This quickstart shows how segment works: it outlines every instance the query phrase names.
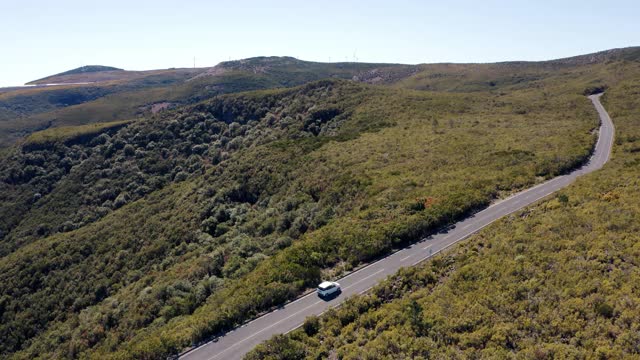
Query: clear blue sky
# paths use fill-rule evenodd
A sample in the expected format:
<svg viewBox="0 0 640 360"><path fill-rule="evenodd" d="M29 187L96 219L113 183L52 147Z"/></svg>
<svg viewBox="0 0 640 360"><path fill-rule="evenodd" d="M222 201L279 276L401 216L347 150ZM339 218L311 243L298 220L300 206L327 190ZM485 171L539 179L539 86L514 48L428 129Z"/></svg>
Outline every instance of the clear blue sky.
<svg viewBox="0 0 640 360"><path fill-rule="evenodd" d="M419 1L400 0L386 1L277 1L109 0L96 1L78 0L0 0L0 86L15 85L80 66L97 64L114 66L132 70L193 66L194 55L197 67L212 66L221 61L263 55L291 55L305 60L334 61L356 60L367 62L426 63L437 62L488 62L512 60L540 60L571 56L612 48L640 45L640 1L544 0L515 1L475 0Z"/></svg>

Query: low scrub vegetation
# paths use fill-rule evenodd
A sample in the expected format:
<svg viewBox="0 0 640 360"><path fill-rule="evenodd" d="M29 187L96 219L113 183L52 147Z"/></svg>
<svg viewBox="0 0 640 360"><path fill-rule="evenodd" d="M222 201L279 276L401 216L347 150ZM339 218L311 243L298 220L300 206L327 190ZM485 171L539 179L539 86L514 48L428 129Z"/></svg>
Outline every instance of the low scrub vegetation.
<svg viewBox="0 0 640 360"><path fill-rule="evenodd" d="M330 311L321 317L308 319L303 328L286 335L275 337L250 353L246 359L307 359L327 358L356 359L427 358L518 358L526 359L577 358L619 359L640 357L640 315L640 301L635 285L640 281L638 237L640 218L637 166L640 162L640 154L631 150L640 139L639 100L640 82L636 78L610 88L605 95L605 106L613 117L617 130L613 159L602 170L584 177L559 194L495 223L456 248L417 267L403 270L374 288L366 295L351 298L339 309Z"/></svg>
<svg viewBox="0 0 640 360"><path fill-rule="evenodd" d="M22 145L26 151L41 148L49 148L53 147L58 143L62 143L68 146L77 143L87 142L98 135L105 133L115 132L120 128L130 123L132 121L120 121L92 124L80 126L59 127L37 132L27 137Z"/></svg>
<svg viewBox="0 0 640 360"><path fill-rule="evenodd" d="M332 79L314 82L295 88L218 95L129 123L94 131L90 128L65 129L57 141L35 141L42 146L17 146L0 154L0 227L0 354L14 358L160 358L229 329L304 292L323 278L333 278L491 203L495 199L567 171L586 160L595 141L596 113L581 91L598 77L612 85L607 69L597 66L593 72L570 74L571 82L558 73L518 86L496 84L492 89L469 92L429 92ZM306 327L312 337L323 333L323 319Z"/></svg>

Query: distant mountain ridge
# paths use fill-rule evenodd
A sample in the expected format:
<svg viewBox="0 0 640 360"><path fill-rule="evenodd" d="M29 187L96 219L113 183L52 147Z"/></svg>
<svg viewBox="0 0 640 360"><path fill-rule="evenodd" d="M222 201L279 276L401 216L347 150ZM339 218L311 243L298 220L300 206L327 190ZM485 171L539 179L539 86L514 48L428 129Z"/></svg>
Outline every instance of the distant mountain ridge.
<svg viewBox="0 0 640 360"><path fill-rule="evenodd" d="M205 69L179 68L135 71L100 65L84 66L29 82L25 85L63 84L84 83L93 83L115 81L130 81L154 75L183 76L190 77Z"/></svg>
<svg viewBox="0 0 640 360"><path fill-rule="evenodd" d="M140 71L122 70L114 67L98 65L85 66L30 82L29 85L65 84L58 87L17 88L12 91L0 90L0 148L36 130L40 130L47 126L61 126L128 119L142 116L156 104L173 105L193 103L224 93L295 86L323 79L336 78L377 85L386 85L417 90L463 92L486 91L507 85L521 87L549 76L558 70L617 62L640 62L640 47L627 47L560 59L541 61L514 61L491 63L437 63L409 65L405 64L346 62L322 62L306 61L287 56L263 56L222 62L212 67L194 68L176 68ZM118 98L96 101L110 93ZM603 87L605 81L599 81L589 87Z"/></svg>
<svg viewBox="0 0 640 360"><path fill-rule="evenodd" d="M549 60L550 63L560 63L570 65L585 65L605 62L610 61L617 61L621 60L632 61L636 61L640 60L640 46L631 47L611 49L589 54L581 55L553 60Z"/></svg>
<svg viewBox="0 0 640 360"><path fill-rule="evenodd" d="M301 72L314 73L313 80L325 77L351 78L355 76L362 81L371 77L375 79L372 83L376 83L383 79L387 82L418 72L420 68L431 65L453 64L462 65L482 65L478 63L468 63L464 64L450 63L424 63L418 64L339 62L330 63L301 60L290 56L258 56L244 59L225 61L214 66L195 69L164 69L140 71L130 71L110 66L96 65L90 65L84 66L29 82L29 85L36 84L82 82L99 82L124 79L174 71L190 71L194 72L193 80L208 76L217 76L230 71L239 71L256 75L269 74L286 74L297 73L301 76ZM529 61L523 60L499 62L491 64L513 65L537 63L541 65L560 66L579 66L600 63L610 61L640 61L640 47L635 47L618 48L592 53L564 58L541 61ZM380 76L380 73L393 70L394 76Z"/></svg>
<svg viewBox="0 0 640 360"><path fill-rule="evenodd" d="M39 79L27 83L27 85L36 84L43 84L59 78L65 79L69 76L83 74L103 72L112 71L125 71L119 68L109 66L95 65L86 65L88 66L83 66L56 74L52 75Z"/></svg>
<svg viewBox="0 0 640 360"><path fill-rule="evenodd" d="M119 68L107 66L97 65L86 65L88 66L84 66L64 72L55 75L53 76L68 75L82 73L98 72L105 71L123 71L125 70Z"/></svg>

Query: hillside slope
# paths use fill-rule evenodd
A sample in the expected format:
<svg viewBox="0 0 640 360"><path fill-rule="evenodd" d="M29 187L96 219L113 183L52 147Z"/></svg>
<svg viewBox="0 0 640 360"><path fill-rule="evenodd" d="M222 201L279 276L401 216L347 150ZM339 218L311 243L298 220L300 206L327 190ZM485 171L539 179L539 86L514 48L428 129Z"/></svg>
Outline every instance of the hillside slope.
<svg viewBox="0 0 640 360"><path fill-rule="evenodd" d="M119 73L125 73L123 69L108 66L94 65L87 65L89 66L84 66L63 72L27 83L26 85L36 85L52 83L60 84L64 83L81 82L95 82L100 81L104 73L108 73L112 74ZM100 73L102 74L95 74Z"/></svg>
<svg viewBox="0 0 640 360"><path fill-rule="evenodd" d="M192 104L219 94L253 90L295 86L309 82L327 78L351 79L354 75L377 65L356 63L336 64L310 63L290 58L262 57L222 63L213 68L138 71L104 70L84 72L77 69L37 81L33 83L68 83L73 85L19 89L0 93L0 147L9 146L28 134L45 128L125 120L151 115L162 110L188 104Z"/></svg>
<svg viewBox="0 0 640 360"><path fill-rule="evenodd" d="M151 95L158 91L163 91L183 82L197 74L201 70L195 69L180 69L139 72L114 71L102 71L67 75L46 81L55 81L66 85L26 87L0 93L0 148L10 146L33 132L52 127L75 125L130 119L143 112L142 106L153 104L153 95L148 98L132 98L131 94L140 93ZM120 101L110 100L105 101L104 97L120 95ZM77 76L90 76L90 78L73 78ZM118 74L115 77L108 74Z"/></svg>
<svg viewBox="0 0 640 360"><path fill-rule="evenodd" d="M639 224L640 216L637 171L640 160L637 149L640 132L640 103L636 95L640 90L640 77L634 76L610 88L605 95L605 104L615 123L618 135L612 159L604 169L580 179L567 190L492 225L471 238L462 245L418 267L407 269L376 287L368 294L348 300L345 305L318 318L309 318L302 329L267 342L248 355L248 359L338 358L346 359L439 358L510 358L523 359L578 358L620 359L639 357L640 298L637 286L640 280Z"/></svg>
<svg viewBox="0 0 640 360"><path fill-rule="evenodd" d="M292 60L265 58L227 66L240 68L166 86L113 93L95 100L56 110L57 115L67 114L67 126L47 129L0 153L0 356L12 358L162 358L210 336L225 331L304 292L321 278L332 278L405 245L511 193L572 169L587 158L594 142L598 118L583 93L594 86L615 88L621 79L638 78L638 62L617 61L550 69L544 64L528 64L524 69L541 75L519 81L500 81L519 77L520 70L498 64L464 68L466 73L440 84L429 83L438 76L418 78L394 65L379 66L396 72L354 64L342 69L337 78L314 81L328 73ZM175 107L154 114L142 112L133 119L123 116L136 106L167 97L176 101ZM94 108L100 121L82 119ZM384 80L364 81L364 71ZM426 84L439 91L415 90ZM495 76L494 85L478 85ZM122 114L107 118L103 114Z"/></svg>
<svg viewBox="0 0 640 360"><path fill-rule="evenodd" d="M198 72L194 69L178 69L160 70L138 71L127 71L123 69L108 66L94 65L89 65L70 70L29 82L25 85L65 84L78 83L95 83L111 81L129 81L135 79L170 71L177 72L185 71L191 73Z"/></svg>
<svg viewBox="0 0 640 360"><path fill-rule="evenodd" d="M556 173L585 157L592 143L595 114L576 95L560 98L581 110L543 107L542 99L512 97L501 99L501 106L486 106L492 102L490 95L440 95L363 87L350 83L330 82L272 95L227 97L193 108L179 117L132 124L115 134L90 141L87 146L71 143L55 150L60 162L45 161L61 170L37 171L40 159L49 157L50 149L34 148L13 159L19 168L29 163L34 170L9 183L18 198L2 200L4 204L17 204L28 213L21 215L16 207L2 211L16 216L4 241L6 255L0 260L2 293L11 295L4 306L3 323L9 352L29 344L25 357L41 356L68 356L94 348L100 358L115 350L137 357L178 350L194 339L214 333L297 294L317 282L324 270L328 277L369 260L491 201L498 194L535 183L537 177ZM425 208L426 196L435 199L436 205ZM514 113L514 109L527 110L527 115ZM166 337L162 344L147 342ZM35 190L43 197L32 201ZM70 282L81 274L83 280ZM16 174L10 167L5 174Z"/></svg>
<svg viewBox="0 0 640 360"><path fill-rule="evenodd" d="M80 68L32 82L37 83L90 83L86 85L69 85L61 87L21 89L0 93L0 147L7 147L32 132L52 127L124 120L147 116L160 110L197 102L224 93L293 86L328 78L348 79L371 84L386 85L420 90L466 92L473 91L497 91L506 86L514 89L531 87L546 78L564 73L567 78L578 75L574 73L592 65L638 61L639 47L604 51L599 53L543 62L516 62L489 64L425 64L417 65L350 63L324 63L304 61L289 57L261 57L225 62L211 68L138 71L126 71L92 66Z"/></svg>

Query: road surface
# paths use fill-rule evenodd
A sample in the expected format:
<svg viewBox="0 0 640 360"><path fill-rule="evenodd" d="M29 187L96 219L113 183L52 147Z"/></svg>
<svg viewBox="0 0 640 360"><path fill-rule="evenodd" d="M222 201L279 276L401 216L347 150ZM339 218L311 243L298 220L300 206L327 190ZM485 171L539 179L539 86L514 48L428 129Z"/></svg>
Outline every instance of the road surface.
<svg viewBox="0 0 640 360"><path fill-rule="evenodd" d="M600 94L589 96L597 110L601 120L597 144L589 163L569 174L557 177L498 202L466 219L457 223L447 232L431 236L338 280L342 287L343 293L336 298L329 301L322 300L314 293L307 295L228 333L224 336L205 344L182 355L180 359L197 360L221 360L240 359L258 344L277 334L288 332L300 326L306 317L320 314L330 307L336 306L350 296L364 292L386 277L395 273L402 267L412 266L442 251L495 221L561 189L573 182L579 176L599 169L609 160L614 134L614 125L599 101Z"/></svg>

